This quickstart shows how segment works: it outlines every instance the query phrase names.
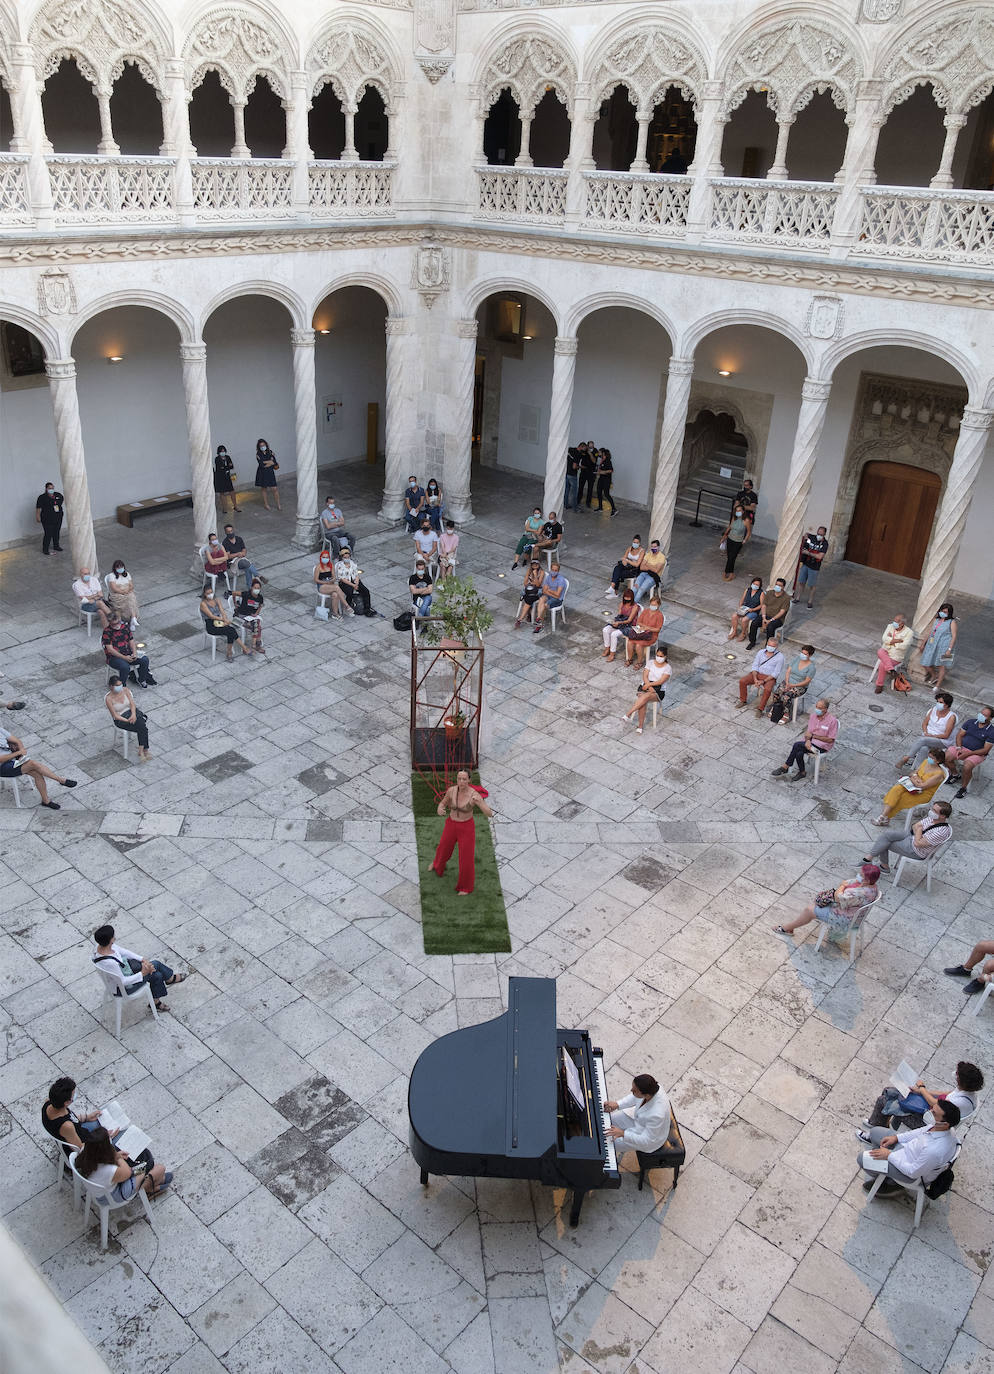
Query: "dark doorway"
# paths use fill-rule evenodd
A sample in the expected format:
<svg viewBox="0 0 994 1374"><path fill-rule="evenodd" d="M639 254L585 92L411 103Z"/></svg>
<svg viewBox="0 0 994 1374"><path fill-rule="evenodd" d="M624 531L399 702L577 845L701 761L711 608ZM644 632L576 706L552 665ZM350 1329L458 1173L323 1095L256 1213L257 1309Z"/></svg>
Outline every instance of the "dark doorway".
<svg viewBox="0 0 994 1374"><path fill-rule="evenodd" d="M939 476L931 471L910 465L885 461L871 461L863 468L857 500L850 528L845 557L850 561L915 580L920 576L942 485Z"/></svg>

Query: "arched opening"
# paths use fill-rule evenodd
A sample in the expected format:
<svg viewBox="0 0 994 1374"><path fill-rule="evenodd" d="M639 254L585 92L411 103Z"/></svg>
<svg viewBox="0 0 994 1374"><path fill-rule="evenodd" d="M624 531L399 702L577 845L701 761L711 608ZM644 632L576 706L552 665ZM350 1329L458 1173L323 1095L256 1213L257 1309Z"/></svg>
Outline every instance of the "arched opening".
<svg viewBox="0 0 994 1374"><path fill-rule="evenodd" d="M593 127L592 152L596 169L600 171L628 171L635 156L638 132L635 106L625 85L617 85L611 93L610 97L601 103L599 115Z"/></svg>
<svg viewBox="0 0 994 1374"><path fill-rule="evenodd" d="M488 165L512 165L519 155L521 143L521 123L518 105L510 90L505 88L491 106L484 125L483 140L483 152Z"/></svg>
<svg viewBox="0 0 994 1374"><path fill-rule="evenodd" d="M918 86L907 99L892 109L880 132L875 161L877 183L881 185L919 187L928 186L939 167L945 136L943 112L935 100L932 85Z"/></svg>
<svg viewBox="0 0 994 1374"><path fill-rule="evenodd" d="M544 478L556 323L548 309L525 291L509 290L490 295L478 308L476 409L474 416L474 454L483 466L498 466Z"/></svg>
<svg viewBox="0 0 994 1374"><path fill-rule="evenodd" d="M816 92L808 103L797 115L789 134L787 160L789 180L796 181L832 182L843 164L848 133L844 112L836 106L829 92Z"/></svg>
<svg viewBox="0 0 994 1374"><path fill-rule="evenodd" d="M313 321L316 332L315 375L317 410L317 441L319 466L327 466L359 460L380 461L385 449L386 401L386 303L372 288L351 285L327 294L315 309Z"/></svg>
<svg viewBox="0 0 994 1374"><path fill-rule="evenodd" d="M731 177L764 178L775 156L778 129L775 117L768 103L766 92L750 91L732 114L724 130L721 159L725 175Z"/></svg>
<svg viewBox="0 0 994 1374"><path fill-rule="evenodd" d="M266 77L261 75L256 77L254 86L248 98L244 111L245 139L253 157L268 158L280 158L286 145L286 116L282 103Z"/></svg>
<svg viewBox="0 0 994 1374"><path fill-rule="evenodd" d="M157 156L163 140L163 122L161 105L155 89L144 77L136 64L126 61L123 71L114 84L110 99L111 116L114 138L124 156Z"/></svg>
<svg viewBox="0 0 994 1374"><path fill-rule="evenodd" d="M359 102L355 123L355 143L360 159L364 161L381 161L385 158L388 148L389 136L388 119L382 94L374 87L367 85Z"/></svg>
<svg viewBox="0 0 994 1374"><path fill-rule="evenodd" d="M654 109L653 118L648 130L647 157L651 171L675 175L684 175L693 159L696 146L697 126L693 104L677 86L670 86Z"/></svg>
<svg viewBox="0 0 994 1374"><path fill-rule="evenodd" d="M331 82L327 81L315 97L308 115L308 141L316 160L340 160L346 141L346 122L342 103Z"/></svg>
<svg viewBox="0 0 994 1374"><path fill-rule="evenodd" d="M528 152L534 165L543 168L562 168L568 155L570 138L570 122L565 105L554 88L548 88L536 107L531 126Z"/></svg>
<svg viewBox="0 0 994 1374"><path fill-rule="evenodd" d="M101 134L99 107L93 88L80 71L75 60L67 58L61 61L57 70L46 81L41 97L45 133L55 153L96 153Z"/></svg>
<svg viewBox="0 0 994 1374"><path fill-rule="evenodd" d="M737 428L738 418L727 412L703 408L686 426L682 463L686 482L720 490L722 494L705 503L702 496L702 513L706 516L713 513L722 521L728 518L729 500L740 490L748 472L748 439Z"/></svg>
<svg viewBox="0 0 994 1374"><path fill-rule="evenodd" d="M988 191L994 189L994 90L969 112L966 123L958 138L952 169L954 186L963 189Z"/></svg>
<svg viewBox="0 0 994 1374"><path fill-rule="evenodd" d="M228 93L224 87L217 72L212 69L206 72L198 86L194 89L189 108L191 141L200 157L230 157L235 139L234 113Z"/></svg>
<svg viewBox="0 0 994 1374"><path fill-rule="evenodd" d="M0 547L35 535L35 501L49 479L61 488L52 404L45 369L45 350L40 340L24 327L0 318L0 452L10 456L4 463L4 499L0 504Z"/></svg>
<svg viewBox="0 0 994 1374"><path fill-rule="evenodd" d="M9 93L1 80L0 83L0 148L9 149L14 134L12 113Z"/></svg>

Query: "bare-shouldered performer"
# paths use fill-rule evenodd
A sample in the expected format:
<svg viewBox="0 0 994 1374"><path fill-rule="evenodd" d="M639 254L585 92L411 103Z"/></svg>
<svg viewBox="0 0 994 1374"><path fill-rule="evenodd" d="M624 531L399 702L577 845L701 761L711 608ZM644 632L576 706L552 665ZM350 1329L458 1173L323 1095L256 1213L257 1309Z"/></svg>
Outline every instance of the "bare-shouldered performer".
<svg viewBox="0 0 994 1374"><path fill-rule="evenodd" d="M473 891L475 883L475 823L473 813L474 807L490 818L494 813L478 791L470 784L468 771L462 770L457 773L455 784L447 789L437 808L437 815L447 817L431 868L437 876L444 876L446 866L457 843L459 851L458 866L457 895L469 895Z"/></svg>

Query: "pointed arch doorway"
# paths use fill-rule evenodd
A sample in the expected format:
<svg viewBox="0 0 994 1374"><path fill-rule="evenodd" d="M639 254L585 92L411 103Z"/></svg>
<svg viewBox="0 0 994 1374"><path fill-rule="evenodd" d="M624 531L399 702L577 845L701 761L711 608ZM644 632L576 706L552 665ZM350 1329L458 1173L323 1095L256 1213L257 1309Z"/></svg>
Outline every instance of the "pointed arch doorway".
<svg viewBox="0 0 994 1374"><path fill-rule="evenodd" d="M937 473L912 465L888 461L869 461L863 468L845 553L846 560L912 579L920 576L942 487L941 479Z"/></svg>

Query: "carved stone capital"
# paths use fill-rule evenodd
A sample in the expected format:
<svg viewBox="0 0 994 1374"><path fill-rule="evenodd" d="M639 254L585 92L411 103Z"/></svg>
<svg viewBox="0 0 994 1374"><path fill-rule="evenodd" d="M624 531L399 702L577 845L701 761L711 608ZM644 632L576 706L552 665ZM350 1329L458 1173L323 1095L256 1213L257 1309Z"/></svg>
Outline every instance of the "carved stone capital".
<svg viewBox="0 0 994 1374"><path fill-rule="evenodd" d="M864 79L857 82L856 87L856 99L862 101L870 101L879 100L883 91L883 81L879 79Z"/></svg>
<svg viewBox="0 0 994 1374"><path fill-rule="evenodd" d="M292 328L290 332L291 343L294 348L313 348L315 344L315 331L312 329Z"/></svg>
<svg viewBox="0 0 994 1374"><path fill-rule="evenodd" d="M706 81L702 83L701 93L703 101L719 102L722 98L724 91L724 87L722 81Z"/></svg>
<svg viewBox="0 0 994 1374"><path fill-rule="evenodd" d="M554 343L554 354L558 356L576 356L578 351L578 339L574 337L563 337L557 336Z"/></svg>
<svg viewBox="0 0 994 1374"><path fill-rule="evenodd" d="M48 377L54 380L61 380L74 379L76 375L76 366L73 358L67 359L46 359L45 370Z"/></svg>
<svg viewBox="0 0 994 1374"><path fill-rule="evenodd" d="M182 362L206 362L207 348L205 343L201 342L199 343L187 343L181 344L179 350L180 358Z"/></svg>
<svg viewBox="0 0 994 1374"><path fill-rule="evenodd" d="M826 403L830 395L832 381L812 378L806 378L801 389L802 400Z"/></svg>
<svg viewBox="0 0 994 1374"><path fill-rule="evenodd" d="M994 421L994 411L976 407L966 406L963 410L959 428L980 431L985 431L989 429Z"/></svg>
<svg viewBox="0 0 994 1374"><path fill-rule="evenodd" d="M185 81L187 76L187 71L186 64L182 58L168 58L164 63L164 73L167 79Z"/></svg>
<svg viewBox="0 0 994 1374"><path fill-rule="evenodd" d="M668 366L668 372L671 377L683 377L692 376L694 369L694 359L688 358L673 356L670 360Z"/></svg>
<svg viewBox="0 0 994 1374"><path fill-rule="evenodd" d="M418 55L416 59L423 73L429 82L433 85L437 84L447 73L455 59L451 56L422 56Z"/></svg>

